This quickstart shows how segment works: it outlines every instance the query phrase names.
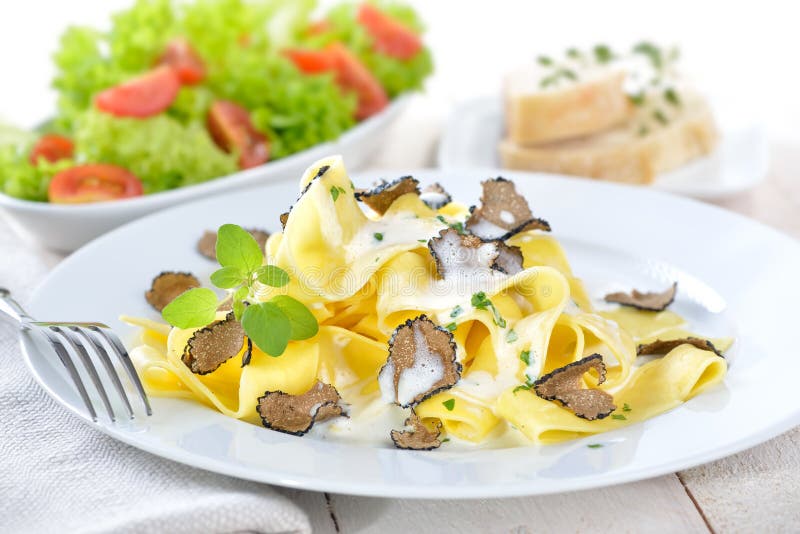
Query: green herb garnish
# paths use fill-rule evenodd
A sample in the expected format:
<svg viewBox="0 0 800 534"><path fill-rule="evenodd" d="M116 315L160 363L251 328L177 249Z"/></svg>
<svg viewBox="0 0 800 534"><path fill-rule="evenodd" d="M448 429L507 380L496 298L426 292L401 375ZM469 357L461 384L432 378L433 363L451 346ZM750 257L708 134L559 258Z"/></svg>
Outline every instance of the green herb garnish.
<svg viewBox="0 0 800 534"><path fill-rule="evenodd" d="M452 398L442 402L443 406L449 411L453 411L455 404L455 400L456 399Z"/></svg>
<svg viewBox="0 0 800 534"><path fill-rule="evenodd" d="M373 234L373 237L378 241L382 241L384 237L383 233L382 233L377 232Z"/></svg>
<svg viewBox="0 0 800 534"><path fill-rule="evenodd" d="M510 329L506 335L506 339L507 343L513 343L518 340L518 336L516 332L512 329L511 331Z"/></svg>
<svg viewBox="0 0 800 534"><path fill-rule="evenodd" d="M630 412L631 410L630 406L626 403L624 403L623 407L623 411L626 412Z"/></svg>
<svg viewBox="0 0 800 534"><path fill-rule="evenodd" d="M458 233L463 235L465 233L464 224L463 222L450 223L441 215L437 215L437 219L444 224L456 230Z"/></svg>
<svg viewBox="0 0 800 534"><path fill-rule="evenodd" d="M659 109L660 110L655 110L653 113L653 118L659 122L662 126L666 126L669 122L668 118L666 116L663 112L663 111Z"/></svg>
<svg viewBox="0 0 800 534"><path fill-rule="evenodd" d="M463 311L462 307L460 305L456 305L451 312L450 315L451 318L454 318L461 314Z"/></svg>
<svg viewBox="0 0 800 534"><path fill-rule="evenodd" d="M637 132L640 137L646 136L649 132L649 130L645 125L641 125L639 128L638 132Z"/></svg>
<svg viewBox="0 0 800 534"><path fill-rule="evenodd" d="M646 56L652 65L657 70L661 70L663 66L662 50L650 42L642 42L633 47L633 52Z"/></svg>
<svg viewBox="0 0 800 534"><path fill-rule="evenodd" d="M669 88L664 91L664 97L667 102L676 107L680 107L682 104L679 94L672 88Z"/></svg>
<svg viewBox="0 0 800 534"><path fill-rule="evenodd" d="M578 59L582 57L582 55L580 51L576 48L572 47L573 48L569 48L566 52L567 57L571 58L572 59Z"/></svg>
<svg viewBox="0 0 800 534"><path fill-rule="evenodd" d="M419 239L418 242L425 244L429 243L428 242L428 240L423 239Z"/></svg>
<svg viewBox="0 0 800 534"><path fill-rule="evenodd" d="M614 55L610 48L606 45L602 44L597 44L593 50L595 58L598 63L603 64L607 63L614 59Z"/></svg>
<svg viewBox="0 0 800 534"><path fill-rule="evenodd" d="M603 444L598 444L594 443L596 444L588 444L587 447L590 448L594 449L603 447Z"/></svg>
<svg viewBox="0 0 800 534"><path fill-rule="evenodd" d="M450 438L443 438L445 439L441 439L440 442L441 443L449 442L450 440Z"/></svg>
<svg viewBox="0 0 800 534"><path fill-rule="evenodd" d="M645 102L646 98L644 92L640 92L635 94L628 94L628 98L630 102L637 106L642 106Z"/></svg>
<svg viewBox="0 0 800 534"><path fill-rule="evenodd" d="M627 420L627 418L625 415L621 414L612 414L611 417L616 420Z"/></svg>
<svg viewBox="0 0 800 534"><path fill-rule="evenodd" d="M526 365L530 365L530 350L525 350L520 353L520 360L524 362Z"/></svg>
<svg viewBox="0 0 800 534"><path fill-rule="evenodd" d="M316 335L319 327L316 318L303 303L287 295L278 295L268 301L248 304L256 281L272 287L283 287L290 282L289 273L274 265L262 265L264 257L260 247L252 235L237 225L227 224L219 228L216 249L217 259L221 267L211 275L212 283L219 288L228 290L234 315L240 321L247 336L259 349L272 356L281 356L289 341L308 339ZM213 290L206 288L194 288L180 295L164 308L161 315L171 325L183 329L204 327L214 321L220 302Z"/></svg>
<svg viewBox="0 0 800 534"><path fill-rule="evenodd" d="M330 193L333 200L335 202L338 198L340 194L346 193L345 189L339 186L332 186L330 189Z"/></svg>
<svg viewBox="0 0 800 534"><path fill-rule="evenodd" d="M457 325L455 322L451 322L445 326L446 329L451 332L455 331L457 329Z"/></svg>
<svg viewBox="0 0 800 534"><path fill-rule="evenodd" d="M553 65L553 59L547 56L538 56L537 61L540 65L545 66L549 66Z"/></svg>
<svg viewBox="0 0 800 534"><path fill-rule="evenodd" d="M489 309L493 314L494 323L502 328L506 328L506 322L494 305L484 292L479 292L472 295L471 300L472 306L478 309Z"/></svg>
<svg viewBox="0 0 800 534"><path fill-rule="evenodd" d="M515 393L520 390L525 390L527 391L531 389L531 386L527 384L523 384L525 385L520 385L516 387L512 390L512 393L516 394Z"/></svg>

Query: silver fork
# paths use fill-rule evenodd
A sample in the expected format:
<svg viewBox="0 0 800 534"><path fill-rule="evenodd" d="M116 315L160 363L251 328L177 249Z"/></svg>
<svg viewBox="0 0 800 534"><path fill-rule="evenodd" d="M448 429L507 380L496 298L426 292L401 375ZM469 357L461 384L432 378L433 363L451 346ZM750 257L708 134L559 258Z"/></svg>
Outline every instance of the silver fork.
<svg viewBox="0 0 800 534"><path fill-rule="evenodd" d="M109 355L107 348L111 350L125 369L135 387L148 415L152 414L151 406L140 379L124 346L120 340L106 324L91 322L41 322L31 318L11 296L8 290L0 287L0 317L11 319L21 330L40 334L48 341L56 353L78 391L93 421L97 422L97 413L73 359L72 355L77 356L93 384L111 421L116 421L116 417L106 390L90 355L90 350L101 361L110 380L123 403L127 416L133 420L134 412L130 400Z"/></svg>

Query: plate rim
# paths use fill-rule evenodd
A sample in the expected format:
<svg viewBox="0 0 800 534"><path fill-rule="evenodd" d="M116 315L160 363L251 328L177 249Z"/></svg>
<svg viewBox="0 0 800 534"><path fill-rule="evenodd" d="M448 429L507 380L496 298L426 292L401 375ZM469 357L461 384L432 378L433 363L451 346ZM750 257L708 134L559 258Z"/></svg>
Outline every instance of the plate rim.
<svg viewBox="0 0 800 534"><path fill-rule="evenodd" d="M682 470L726 457L769 440L800 424L800 408L756 433L728 443L714 451L698 456L691 456L624 473L607 472L580 479L577 485L566 484L556 489L537 487L529 480L516 484L459 487L457 491L443 496L439 487L429 490L422 486L383 483L376 484L333 481L315 476L260 471L248 473L247 468L197 454L165 449L134 439L135 435L102 423L93 423L88 417L58 395L36 371L26 344L24 333L20 333L19 340L25 362L38 384L57 402L90 426L129 445L179 463L238 478L292 488L355 495L406 498L449 499L499 498L529 495L540 495L603 487L646 479ZM690 198L659 190L638 188L623 184L587 181L580 178L553 174L502 170L491 167L467 167L460 169L419 168L403 171L413 174L468 172L473 176L502 173L572 182L579 187L597 187L609 190L634 190L637 195L664 197L673 202L684 203L736 219L798 246L798 241L784 232L729 210ZM127 223L89 242L50 271L31 294L30 301L34 302L41 299L48 280L92 249L103 246L104 242L114 240L116 235L151 218L157 218L172 210L179 210L195 203L191 202L157 212ZM354 173L354 177L362 179L391 171L373 170ZM195 202L218 202L226 196L242 194L241 190L232 192L217 197L200 199ZM270 189L277 184L264 184L255 189ZM426 454L405 450L405 454Z"/></svg>

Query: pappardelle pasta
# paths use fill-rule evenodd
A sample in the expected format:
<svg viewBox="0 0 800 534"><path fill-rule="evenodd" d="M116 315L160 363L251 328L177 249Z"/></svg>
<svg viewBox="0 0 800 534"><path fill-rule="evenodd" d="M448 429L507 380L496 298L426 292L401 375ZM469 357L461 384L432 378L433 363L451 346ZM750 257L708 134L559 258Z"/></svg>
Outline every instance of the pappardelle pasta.
<svg viewBox="0 0 800 534"><path fill-rule="evenodd" d="M141 327L141 344L131 352L150 395L187 398L203 403L231 417L297 435L310 434L326 438L383 443L409 450L459 445L500 446L558 442L607 431L646 419L671 409L723 380L728 367L722 354L731 345L731 339L705 339L688 331L686 321L667 308L675 296L675 285L663 293L610 294L601 310L592 302L545 220L536 218L512 182L500 178L484 182L480 203L470 208L453 201L438 183L421 191L418 181L409 176L368 190L356 190L339 157L329 157L312 165L301 179L299 199L281 219L284 229L267 237L263 262L229 298L200 325L186 328L131 317L124 319ZM234 287L223 275L235 274L223 241L232 232L222 227L215 249L222 267L211 280L220 287ZM154 280L152 292L162 286L187 304L190 293L178 281L180 272L168 279ZM281 324L288 328L284 344L277 341ZM194 288L193 305L200 310L200 291Z"/></svg>

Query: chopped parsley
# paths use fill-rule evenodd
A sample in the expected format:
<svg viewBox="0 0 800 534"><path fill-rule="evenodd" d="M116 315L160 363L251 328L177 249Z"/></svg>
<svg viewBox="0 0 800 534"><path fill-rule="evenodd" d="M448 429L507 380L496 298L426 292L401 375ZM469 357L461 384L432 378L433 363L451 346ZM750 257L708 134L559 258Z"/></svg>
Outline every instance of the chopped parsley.
<svg viewBox="0 0 800 534"><path fill-rule="evenodd" d="M574 59L578 59L581 58L582 54L581 53L578 49L573 47L574 48L570 48L566 51L566 55L570 58Z"/></svg>
<svg viewBox="0 0 800 534"><path fill-rule="evenodd" d="M512 393L516 394L518 390L523 390L527 391L531 389L531 386L527 384L523 384L516 387L512 390Z"/></svg>
<svg viewBox="0 0 800 534"><path fill-rule="evenodd" d="M450 438L443 438L445 439L441 439L440 442L441 443L449 442L450 440Z"/></svg>
<svg viewBox="0 0 800 534"><path fill-rule="evenodd" d="M429 241L424 239L419 239L418 242L425 244Z"/></svg>
<svg viewBox="0 0 800 534"><path fill-rule="evenodd" d="M545 66L549 66L553 65L553 59L547 56L538 56L537 61L540 65Z"/></svg>
<svg viewBox="0 0 800 534"><path fill-rule="evenodd" d="M661 70L664 63L661 49L649 42L642 42L633 47L633 52L643 55L648 58L653 67L657 70Z"/></svg>
<svg viewBox="0 0 800 534"><path fill-rule="evenodd" d="M446 329L451 332L455 331L457 327L457 325L455 322L451 322L445 326Z"/></svg>
<svg viewBox="0 0 800 534"><path fill-rule="evenodd" d="M463 235L465 233L464 224L463 222L450 223L441 215L437 215L437 219L444 224L456 230L458 233Z"/></svg>
<svg viewBox="0 0 800 534"><path fill-rule="evenodd" d="M680 107L682 104L679 94L672 88L667 88L664 92L664 97L667 102L676 107Z"/></svg>
<svg viewBox="0 0 800 534"><path fill-rule="evenodd" d="M454 318L461 314L463 311L462 307L460 305L456 305L451 312L450 315L451 318Z"/></svg>
<svg viewBox="0 0 800 534"><path fill-rule="evenodd" d="M520 353L520 360L524 362L526 365L530 365L530 352L529 350L525 350Z"/></svg>
<svg viewBox="0 0 800 534"><path fill-rule="evenodd" d="M570 69L564 68L560 68L552 74L541 79L540 84L540 88L546 88L550 86L558 83L561 79L566 79L574 81L578 79L577 74Z"/></svg>
<svg viewBox="0 0 800 534"><path fill-rule="evenodd" d="M510 329L506 335L506 339L507 343L513 343L518 340L518 336L516 332L512 329L511 331Z"/></svg>
<svg viewBox="0 0 800 534"><path fill-rule="evenodd" d="M378 241L382 241L384 237L383 233L382 233L377 232L373 234L373 237Z"/></svg>
<svg viewBox="0 0 800 534"><path fill-rule="evenodd" d="M339 195L346 192L345 189L339 186L332 186L330 189L330 193L332 198L334 202L338 199Z"/></svg>
<svg viewBox="0 0 800 534"><path fill-rule="evenodd" d="M603 447L603 444L593 443L595 444L588 444L587 447L592 449L601 448Z"/></svg>
<svg viewBox="0 0 800 534"><path fill-rule="evenodd" d="M611 417L616 420L627 420L627 418L625 415L621 414L612 414Z"/></svg>
<svg viewBox="0 0 800 534"><path fill-rule="evenodd" d="M623 407L623 411L626 412L630 412L631 410L630 406L626 403L624 403Z"/></svg>
<svg viewBox="0 0 800 534"><path fill-rule="evenodd" d="M472 295L471 300L471 305L477 309L488 309L492 311L494 323L502 328L506 328L506 322L494 305L484 292L479 292Z"/></svg>
<svg viewBox="0 0 800 534"><path fill-rule="evenodd" d="M653 112L653 118L656 120L663 126L667 125L669 121L665 114L664 114L662 110L658 109Z"/></svg>
<svg viewBox="0 0 800 534"><path fill-rule="evenodd" d="M607 63L614 59L614 55L610 48L606 45L602 44L597 44L593 50L595 58L598 63L603 64Z"/></svg>
<svg viewBox="0 0 800 534"><path fill-rule="evenodd" d="M630 102L637 106L642 106L645 102L646 98L644 92L640 92L635 94L628 94L628 98Z"/></svg>
<svg viewBox="0 0 800 534"><path fill-rule="evenodd" d="M455 398L451 398L447 400L442 402L443 406L449 411L453 411L455 404Z"/></svg>

